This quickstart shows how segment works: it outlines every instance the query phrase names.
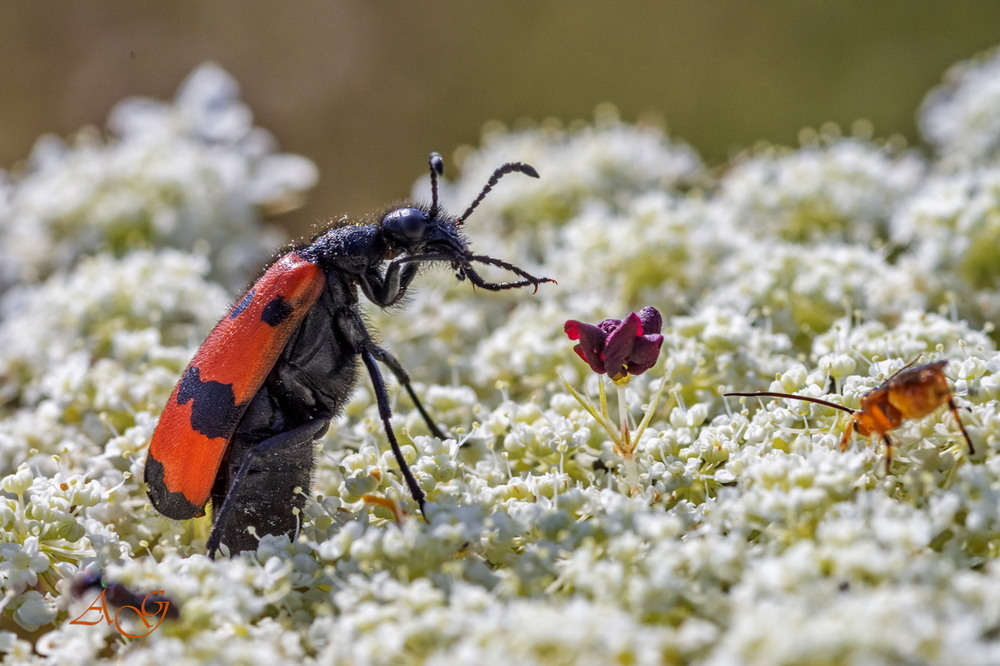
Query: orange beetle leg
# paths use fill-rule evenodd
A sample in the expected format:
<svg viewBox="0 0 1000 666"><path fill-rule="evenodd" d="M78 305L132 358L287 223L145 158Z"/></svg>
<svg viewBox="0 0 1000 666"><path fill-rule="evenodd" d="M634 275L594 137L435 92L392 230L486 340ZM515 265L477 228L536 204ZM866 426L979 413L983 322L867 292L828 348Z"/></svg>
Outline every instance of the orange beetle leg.
<svg viewBox="0 0 1000 666"><path fill-rule="evenodd" d="M884 442L886 451L885 456L885 467L887 476L890 472L892 463L892 442L887 433L882 432L881 435Z"/></svg>
<svg viewBox="0 0 1000 666"><path fill-rule="evenodd" d="M969 453L971 455L975 453L974 447L968 434L960 418L958 409L952 397L949 397L948 402L948 409L950 410L959 426L964 437L968 445Z"/></svg>
<svg viewBox="0 0 1000 666"><path fill-rule="evenodd" d="M847 450L848 443L855 429L858 422L858 414L855 412L849 420L846 425L839 443L839 447L842 452Z"/></svg>

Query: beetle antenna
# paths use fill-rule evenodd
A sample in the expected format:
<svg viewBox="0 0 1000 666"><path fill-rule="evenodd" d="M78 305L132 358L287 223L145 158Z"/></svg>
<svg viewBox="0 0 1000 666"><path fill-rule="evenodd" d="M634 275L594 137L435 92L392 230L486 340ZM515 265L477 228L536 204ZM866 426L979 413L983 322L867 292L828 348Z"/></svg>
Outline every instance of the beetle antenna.
<svg viewBox="0 0 1000 666"><path fill-rule="evenodd" d="M436 152L432 152L429 156L428 162L430 171L432 198L432 204L429 213L431 219L435 218L439 211L438 184L438 176L444 174L444 163L440 154Z"/></svg>
<svg viewBox="0 0 1000 666"><path fill-rule="evenodd" d="M734 396L747 397L779 397L811 402L818 404L835 408L852 414L856 411L846 407L832 402L820 399L804 396L773 392L734 392L732 393L723 393L724 397Z"/></svg>
<svg viewBox="0 0 1000 666"><path fill-rule="evenodd" d="M495 170L482 190L476 198L463 214L456 222L457 226L461 226L464 222L503 176L513 172L519 172L534 178L539 178L537 171L530 165L519 162L513 163L506 163L502 165Z"/></svg>
<svg viewBox="0 0 1000 666"><path fill-rule="evenodd" d="M913 366L922 356L918 355L890 375L885 381L886 382L890 381L905 371Z"/></svg>

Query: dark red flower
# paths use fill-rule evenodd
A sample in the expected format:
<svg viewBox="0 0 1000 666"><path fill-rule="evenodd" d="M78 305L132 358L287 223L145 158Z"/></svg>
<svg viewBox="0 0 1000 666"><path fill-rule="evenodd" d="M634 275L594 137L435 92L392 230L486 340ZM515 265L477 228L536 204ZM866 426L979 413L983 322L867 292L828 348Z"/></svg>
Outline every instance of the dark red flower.
<svg viewBox="0 0 1000 666"><path fill-rule="evenodd" d="M572 320L566 322L564 329L570 339L581 341L573 349L595 372L608 375L613 381L618 381L630 374L639 375L651 368L656 362L664 338L660 333L662 326L662 317L654 307L646 306L637 313L633 313L623 320L607 319L594 325Z"/></svg>

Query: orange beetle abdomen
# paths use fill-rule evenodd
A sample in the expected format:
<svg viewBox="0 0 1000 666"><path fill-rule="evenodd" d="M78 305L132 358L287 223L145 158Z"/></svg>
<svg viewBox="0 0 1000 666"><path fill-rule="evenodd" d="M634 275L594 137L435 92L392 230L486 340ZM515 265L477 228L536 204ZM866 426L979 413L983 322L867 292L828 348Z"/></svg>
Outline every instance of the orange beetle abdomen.
<svg viewBox="0 0 1000 666"><path fill-rule="evenodd" d="M892 380L887 398L889 403L906 419L917 419L929 414L947 402L952 395L943 370L946 361L939 361L914 368L902 373Z"/></svg>

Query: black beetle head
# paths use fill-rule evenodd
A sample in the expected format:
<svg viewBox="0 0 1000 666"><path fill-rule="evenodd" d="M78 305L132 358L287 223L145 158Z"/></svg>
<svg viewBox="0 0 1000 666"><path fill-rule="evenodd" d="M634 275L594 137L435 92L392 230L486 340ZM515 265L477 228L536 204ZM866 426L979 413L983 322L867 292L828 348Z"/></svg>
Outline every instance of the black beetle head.
<svg viewBox="0 0 1000 666"><path fill-rule="evenodd" d="M429 160L432 196L430 207L408 206L392 210L381 218L380 229L388 245L386 258L398 263L412 263L449 262L460 280L469 279L474 285L493 291L531 285L537 290L538 284L553 281L547 278L536 278L510 263L483 255L476 255L471 252L461 231L461 226L502 177L508 173L517 172L536 178L538 174L532 166L522 163L506 163L495 169L485 186L464 213L458 218L450 217L440 209L438 194L438 177L443 174L443 161L439 153L431 153ZM473 262L500 267L513 272L524 279L518 281L497 283L485 281L472 267Z"/></svg>
<svg viewBox="0 0 1000 666"><path fill-rule="evenodd" d="M408 207L394 210L386 214L381 221L381 226L384 232L392 239L403 245L419 243L423 240L432 219L428 212L417 208Z"/></svg>
<svg viewBox="0 0 1000 666"><path fill-rule="evenodd" d="M399 208L391 211L382 217L380 226L388 241L398 251L411 254L428 253L439 255L441 259L450 258L460 261L468 252L467 245L458 232L459 222L443 215L440 207L438 193L438 176L443 175L444 167L443 160L437 152L430 154L428 162L430 170L432 195L432 202L429 209L414 206Z"/></svg>
<svg viewBox="0 0 1000 666"><path fill-rule="evenodd" d="M432 206L431 211L418 207L404 207L393 210L382 217L380 225L383 233L390 246L396 254L405 253L410 255L419 254L433 254L437 260L453 260L461 261L468 253L466 241L462 236L454 219L441 214L438 206ZM439 214L432 214L436 207Z"/></svg>

